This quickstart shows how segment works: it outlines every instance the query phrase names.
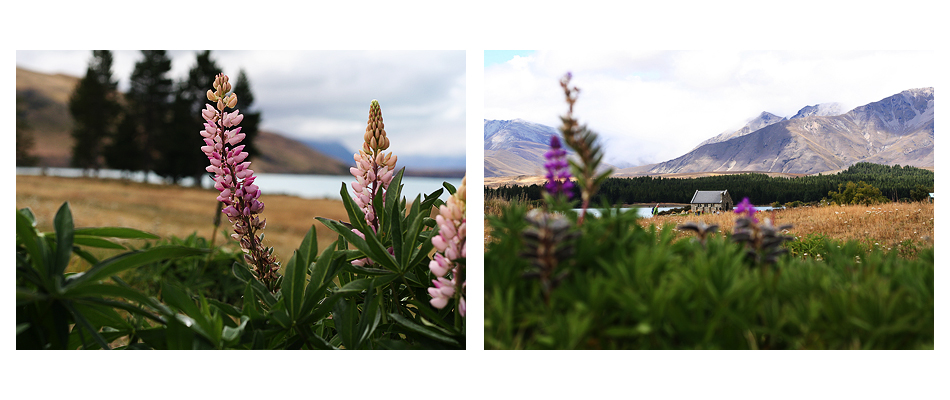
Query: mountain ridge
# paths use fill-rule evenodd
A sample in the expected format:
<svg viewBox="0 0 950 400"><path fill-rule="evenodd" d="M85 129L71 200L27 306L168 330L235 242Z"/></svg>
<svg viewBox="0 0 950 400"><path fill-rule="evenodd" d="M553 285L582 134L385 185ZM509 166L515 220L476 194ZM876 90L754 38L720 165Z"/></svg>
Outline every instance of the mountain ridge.
<svg viewBox="0 0 950 400"><path fill-rule="evenodd" d="M934 164L933 145L933 87L906 90L842 113L841 103L820 103L803 107L792 117L783 117L764 111L736 131L726 131L707 140L686 154L668 161L617 170L614 176L659 175L690 176L744 172L757 172L793 176L837 171L861 161L882 164L899 164L932 169ZM548 134L558 134L553 128L522 120L489 120L485 119L485 177L543 175L543 153L548 145L539 139L538 126L545 127ZM521 126L530 127L531 132L498 132L516 130Z"/></svg>
<svg viewBox="0 0 950 400"><path fill-rule="evenodd" d="M70 133L73 127L73 121L68 109L69 98L81 78L62 74L47 74L26 69L18 66L16 70L16 91L18 97L23 97L26 103L25 118L34 140L33 154L37 156L40 167L69 167L74 140ZM255 143L261 154L249 160L253 163L255 172L278 173L348 174L348 164L338 160L285 135L279 133L261 130ZM196 137L201 127L197 126L195 130Z"/></svg>

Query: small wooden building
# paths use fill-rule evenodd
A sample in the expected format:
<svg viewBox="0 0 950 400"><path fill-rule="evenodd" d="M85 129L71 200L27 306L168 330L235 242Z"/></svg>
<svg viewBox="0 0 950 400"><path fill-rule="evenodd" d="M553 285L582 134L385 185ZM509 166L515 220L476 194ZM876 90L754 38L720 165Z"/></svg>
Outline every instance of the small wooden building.
<svg viewBox="0 0 950 400"><path fill-rule="evenodd" d="M715 191L704 191L696 190L691 201L691 212L698 213L704 213L725 212L733 210L734 202L729 194L727 190Z"/></svg>

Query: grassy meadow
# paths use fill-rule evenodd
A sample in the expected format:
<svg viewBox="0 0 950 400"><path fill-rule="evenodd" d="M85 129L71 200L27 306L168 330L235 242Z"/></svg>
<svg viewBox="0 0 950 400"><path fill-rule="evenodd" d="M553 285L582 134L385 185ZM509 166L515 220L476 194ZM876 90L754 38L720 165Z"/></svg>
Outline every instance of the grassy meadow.
<svg viewBox="0 0 950 400"><path fill-rule="evenodd" d="M794 226L786 233L797 238L804 238L810 235L821 235L837 241L847 241L856 240L870 247L877 247L887 250L899 246L934 247L934 204L926 202L903 203L892 202L872 206L854 205L844 206L804 207L758 212L758 219L770 218L774 225L792 224ZM690 214L657 216L650 218L642 218L638 221L642 226L655 225L659 227L670 225L674 228L678 225L692 221L701 221L705 223L718 225L720 233L732 231L737 217L733 212L719 214ZM485 198L485 215L498 215L512 203L508 200L496 198ZM692 237L693 233L685 231L676 231L677 237ZM491 240L490 226L486 223L485 242Z"/></svg>
<svg viewBox="0 0 950 400"><path fill-rule="evenodd" d="M110 179L74 178L17 175L16 180L16 209L30 207L36 216L41 231L52 231L52 220L59 207L67 200L70 204L76 227L94 227L113 226L136 228L165 238L170 236L185 237L194 232L203 237L211 238L214 228L213 222L216 212L216 190L168 185L159 185ZM316 226L319 246L322 250L338 237L313 217L318 216L342 220L349 220L341 200L309 199L263 193L260 199L266 205L262 214L266 221L264 244L274 247L280 261L289 259L311 226ZM219 245L225 242L222 232L231 234L231 225L223 215L215 240Z"/></svg>

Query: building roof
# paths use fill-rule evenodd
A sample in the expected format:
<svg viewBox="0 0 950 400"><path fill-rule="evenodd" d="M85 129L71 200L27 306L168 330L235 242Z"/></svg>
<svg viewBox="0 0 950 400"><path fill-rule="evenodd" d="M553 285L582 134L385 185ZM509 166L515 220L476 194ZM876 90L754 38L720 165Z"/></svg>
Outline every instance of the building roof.
<svg viewBox="0 0 950 400"><path fill-rule="evenodd" d="M690 203L693 204L716 203L721 203L724 194L727 194L727 190L717 191L703 191L697 190L694 195Z"/></svg>

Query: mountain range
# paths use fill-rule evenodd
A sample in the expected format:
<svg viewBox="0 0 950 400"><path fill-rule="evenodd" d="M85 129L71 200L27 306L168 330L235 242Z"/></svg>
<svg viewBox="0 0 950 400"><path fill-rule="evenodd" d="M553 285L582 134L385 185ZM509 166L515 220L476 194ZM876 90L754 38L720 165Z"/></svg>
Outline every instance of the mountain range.
<svg viewBox="0 0 950 400"><path fill-rule="evenodd" d="M664 162L616 170L616 175L626 176L641 175L751 172L794 174L812 174L840 170L858 162L908 165L933 168L934 162L934 88L920 88L908 90L845 112L837 102L806 106L789 119L765 111L750 120L740 130L723 132L700 143L697 147L680 157ZM517 119L509 121L485 120L485 177L524 175L538 175L542 173L543 157L550 135L558 134L554 128Z"/></svg>

